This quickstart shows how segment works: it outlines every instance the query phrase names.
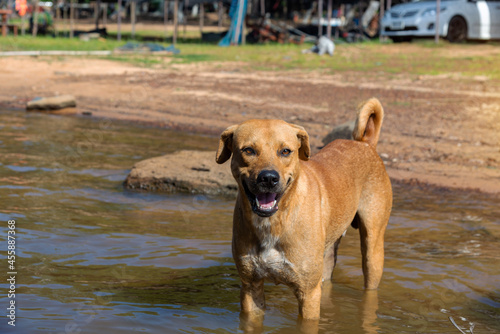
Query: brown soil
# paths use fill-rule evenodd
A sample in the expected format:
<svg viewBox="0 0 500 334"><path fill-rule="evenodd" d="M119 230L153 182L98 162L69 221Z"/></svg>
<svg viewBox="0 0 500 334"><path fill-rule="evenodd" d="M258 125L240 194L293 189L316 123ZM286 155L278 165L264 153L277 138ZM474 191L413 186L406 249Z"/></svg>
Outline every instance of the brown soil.
<svg viewBox="0 0 500 334"><path fill-rule="evenodd" d="M238 65L233 63L215 64L176 65L165 69L145 69L122 63L103 60L80 58L1 58L0 107L24 108L27 101L35 97L68 94L76 95L79 112L92 112L92 116L144 122L176 129L216 135L229 125L251 118L278 118L304 126L310 134L312 146L316 149L322 145L321 141L334 126L354 118L357 105L364 100L373 96L378 97L385 107L386 115L378 148L390 175L395 180L426 183L445 187L475 189L490 193L500 193L500 86L485 77L462 78L455 75L430 76L390 75L379 74L370 76L360 72L346 72L329 76L316 72L294 71L278 72L240 71Z"/></svg>

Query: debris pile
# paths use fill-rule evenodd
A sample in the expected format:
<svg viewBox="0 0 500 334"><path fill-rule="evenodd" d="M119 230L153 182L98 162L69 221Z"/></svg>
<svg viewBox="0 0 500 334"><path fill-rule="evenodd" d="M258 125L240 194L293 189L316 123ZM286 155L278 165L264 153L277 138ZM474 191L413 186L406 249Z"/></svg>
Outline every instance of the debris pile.
<svg viewBox="0 0 500 334"><path fill-rule="evenodd" d="M301 44L305 42L315 42L317 38L293 27L285 23L274 23L267 15L265 18L249 24L249 29L250 31L246 37L248 42L253 43L277 42L281 44L288 43Z"/></svg>

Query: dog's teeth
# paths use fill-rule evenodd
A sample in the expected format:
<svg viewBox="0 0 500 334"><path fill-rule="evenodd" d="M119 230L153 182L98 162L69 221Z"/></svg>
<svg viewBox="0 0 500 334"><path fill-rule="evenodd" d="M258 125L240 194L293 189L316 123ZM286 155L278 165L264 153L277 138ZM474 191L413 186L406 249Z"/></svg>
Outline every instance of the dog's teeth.
<svg viewBox="0 0 500 334"><path fill-rule="evenodd" d="M261 205L257 198L255 198L256 206L261 210L271 210L275 207L277 203L275 199L272 203L272 206L271 207L265 206L265 207Z"/></svg>

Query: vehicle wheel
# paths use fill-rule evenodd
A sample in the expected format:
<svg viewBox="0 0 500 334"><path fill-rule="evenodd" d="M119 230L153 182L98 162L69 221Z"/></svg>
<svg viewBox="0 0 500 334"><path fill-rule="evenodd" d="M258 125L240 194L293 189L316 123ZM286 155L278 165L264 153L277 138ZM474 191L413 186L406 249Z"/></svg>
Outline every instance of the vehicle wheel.
<svg viewBox="0 0 500 334"><path fill-rule="evenodd" d="M455 16L450 20L448 29L447 40L452 43L460 43L465 41L467 37L467 30L468 30L466 21L461 17L459 16Z"/></svg>
<svg viewBox="0 0 500 334"><path fill-rule="evenodd" d="M412 37L408 36L392 36L394 37L390 37L394 44L395 43L410 42L412 41Z"/></svg>

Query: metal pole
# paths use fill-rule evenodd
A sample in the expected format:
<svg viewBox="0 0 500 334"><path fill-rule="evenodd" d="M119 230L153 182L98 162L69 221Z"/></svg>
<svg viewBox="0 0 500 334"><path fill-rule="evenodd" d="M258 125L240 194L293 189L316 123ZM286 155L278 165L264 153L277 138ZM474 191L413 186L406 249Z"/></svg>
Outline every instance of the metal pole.
<svg viewBox="0 0 500 334"><path fill-rule="evenodd" d="M117 10L117 40L120 41L121 41L121 16L122 0L118 0L117 7L118 7Z"/></svg>
<svg viewBox="0 0 500 334"><path fill-rule="evenodd" d="M328 0L327 7L327 22L328 20L327 27L327 36L330 40L331 38L331 32L332 28L331 24L332 14L332 0Z"/></svg>
<svg viewBox="0 0 500 334"><path fill-rule="evenodd" d="M318 37L321 37L322 35L322 26L321 21L323 14L323 0L319 0L318 3Z"/></svg>
<svg viewBox="0 0 500 334"><path fill-rule="evenodd" d="M265 15L265 0L260 0L260 6L261 16L264 17Z"/></svg>
<svg viewBox="0 0 500 334"><path fill-rule="evenodd" d="M435 31L435 43L438 44L439 42L439 27L440 5L440 0L437 0L436 3L436 14Z"/></svg>

